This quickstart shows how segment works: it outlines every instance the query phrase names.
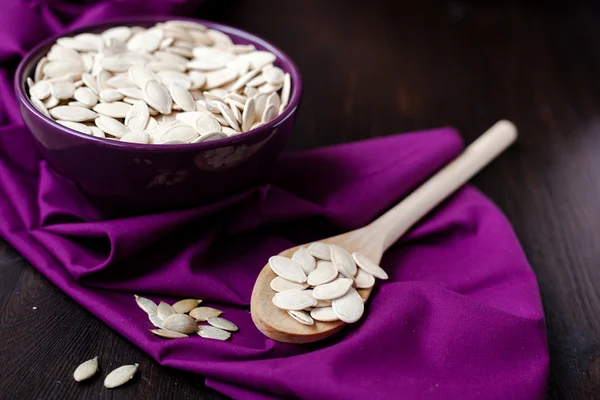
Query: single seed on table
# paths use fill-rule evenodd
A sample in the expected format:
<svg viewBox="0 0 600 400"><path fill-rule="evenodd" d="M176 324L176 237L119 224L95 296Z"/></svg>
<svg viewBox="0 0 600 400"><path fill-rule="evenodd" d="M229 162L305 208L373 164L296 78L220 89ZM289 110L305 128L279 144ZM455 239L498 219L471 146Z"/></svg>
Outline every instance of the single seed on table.
<svg viewBox="0 0 600 400"><path fill-rule="evenodd" d="M350 279L354 279L354 275L353 277L351 270L348 267L343 264L339 263L335 263L337 264L334 264L335 268L337 269L339 273L345 277Z"/></svg>
<svg viewBox="0 0 600 400"><path fill-rule="evenodd" d="M355 252L351 255L353 259L360 268L377 278L384 280L388 279L388 274L380 266L375 263L365 255L359 252Z"/></svg>
<svg viewBox="0 0 600 400"><path fill-rule="evenodd" d="M231 337L231 333L227 331L211 326L200 326L199 328L198 335L204 338L211 339L221 340L223 341L227 340Z"/></svg>
<svg viewBox="0 0 600 400"><path fill-rule="evenodd" d="M201 300L195 299L185 299L179 301L172 305L173 309L178 313L188 313L192 310L196 308L201 302Z"/></svg>
<svg viewBox="0 0 600 400"><path fill-rule="evenodd" d="M50 115L56 119L61 120L76 122L81 122L91 120L97 117L96 112L90 110L84 107L74 106L58 106L50 109Z"/></svg>
<svg viewBox="0 0 600 400"><path fill-rule="evenodd" d="M303 283L307 281L307 277L300 264L293 260L286 257L280 256L271 256L268 261L270 268L279 276L287 280L298 283Z"/></svg>
<svg viewBox="0 0 600 400"><path fill-rule="evenodd" d="M326 265L318 267L308 275L307 281L309 285L314 286L322 285L330 282L334 280L338 276L338 272L336 268L332 265Z"/></svg>
<svg viewBox="0 0 600 400"><path fill-rule="evenodd" d="M92 134L92 132L90 128L84 124L77 122L65 121L61 120L57 120L56 122L71 129L90 135Z"/></svg>
<svg viewBox="0 0 600 400"><path fill-rule="evenodd" d="M97 127L107 134L114 136L118 138L122 138L123 136L130 132L128 128L116 119L102 115L100 115L94 121Z"/></svg>
<svg viewBox="0 0 600 400"><path fill-rule="evenodd" d="M78 101L83 104L87 107L93 107L98 102L98 98L94 92L90 88L86 87L80 87L75 90L74 94L74 98Z"/></svg>
<svg viewBox="0 0 600 400"><path fill-rule="evenodd" d="M29 90L30 95L40 100L44 100L51 95L53 87L52 83L46 80L40 80L32 86Z"/></svg>
<svg viewBox="0 0 600 400"><path fill-rule="evenodd" d="M126 383L133 378L138 368L139 364L136 364L130 365L125 365L117 368L108 374L105 379L104 384L105 388L114 388L122 385Z"/></svg>
<svg viewBox="0 0 600 400"><path fill-rule="evenodd" d="M148 81L144 89L143 98L146 103L155 109L160 113L164 114L168 114L171 112L172 104L172 100L166 87L162 84L156 81Z"/></svg>
<svg viewBox="0 0 600 400"><path fill-rule="evenodd" d="M173 314L163 320L163 326L165 329L187 334L195 332L198 330L195 319L186 314Z"/></svg>
<svg viewBox="0 0 600 400"><path fill-rule="evenodd" d="M314 271L316 267L316 262L315 258L311 255L309 253L305 247L301 247L292 255L292 260L293 260L299 263L303 270L307 275Z"/></svg>
<svg viewBox="0 0 600 400"><path fill-rule="evenodd" d="M223 312L214 308L210 307L197 307L190 311L189 315L193 318L198 322L203 322L212 317L217 317L224 313Z"/></svg>
<svg viewBox="0 0 600 400"><path fill-rule="evenodd" d="M120 141L131 143L142 144L148 144L150 140L150 139L149 135L145 132L141 131L136 131L138 132L130 132L124 135L120 138Z"/></svg>
<svg viewBox="0 0 600 400"><path fill-rule="evenodd" d="M288 290L297 289L301 290L305 289L309 287L308 283L300 283L292 282L278 276L270 281L270 288L276 292L280 292Z"/></svg>
<svg viewBox="0 0 600 400"><path fill-rule="evenodd" d="M292 317L292 318L301 323L305 325L314 325L314 321L308 313L304 311L298 311L290 310L286 312Z"/></svg>
<svg viewBox="0 0 600 400"><path fill-rule="evenodd" d="M311 310L310 314L313 319L317 321L327 322L331 322L339 320L338 316L334 312L332 306L327 306L325 307L321 307L315 308Z"/></svg>
<svg viewBox="0 0 600 400"><path fill-rule="evenodd" d="M175 310L168 304L162 301L158 305L157 309L157 313L158 317L164 321L170 316L174 314L175 314Z"/></svg>
<svg viewBox="0 0 600 400"><path fill-rule="evenodd" d="M191 112L196 110L194 99L188 90L180 84L176 82L174 82L169 85L169 92L174 103L181 107L183 111Z"/></svg>
<svg viewBox="0 0 600 400"><path fill-rule="evenodd" d="M336 245L330 245L330 253L331 260L334 264L338 263L342 263L353 276L357 273L357 267L352 256L344 249Z"/></svg>
<svg viewBox="0 0 600 400"><path fill-rule="evenodd" d="M166 329L153 329L149 331L156 335L165 338L171 338L169 339L178 338L185 338L189 336L186 334Z"/></svg>
<svg viewBox="0 0 600 400"><path fill-rule="evenodd" d="M161 329L165 328L163 326L164 321L160 318L159 318L157 314L148 314L148 317L151 323L156 327L160 329Z"/></svg>
<svg viewBox="0 0 600 400"><path fill-rule="evenodd" d="M90 378L97 372L98 368L98 357L94 357L94 358L86 361L78 366L74 372L73 376L76 382L80 382Z"/></svg>
<svg viewBox="0 0 600 400"><path fill-rule="evenodd" d="M228 331L234 332L239 330L239 328L232 322L226 319L219 317L211 317L207 319L207 322L214 327Z"/></svg>
<svg viewBox="0 0 600 400"><path fill-rule="evenodd" d="M303 290L294 289L285 291L274 294L272 301L276 307L286 310L296 310L296 311L305 309L309 307L313 307L317 304L317 300L312 295L312 291L308 290Z"/></svg>
<svg viewBox="0 0 600 400"><path fill-rule="evenodd" d="M353 281L352 279L344 278L339 278L332 281L332 282L316 286L313 290L313 296L318 300L332 300L340 297L347 293L350 288L352 287Z"/></svg>
<svg viewBox="0 0 600 400"><path fill-rule="evenodd" d="M338 318L344 322L349 323L353 323L359 320L364 311L364 303L362 298L354 288L350 288L350 290L343 296L332 301L332 307L333 311Z"/></svg>

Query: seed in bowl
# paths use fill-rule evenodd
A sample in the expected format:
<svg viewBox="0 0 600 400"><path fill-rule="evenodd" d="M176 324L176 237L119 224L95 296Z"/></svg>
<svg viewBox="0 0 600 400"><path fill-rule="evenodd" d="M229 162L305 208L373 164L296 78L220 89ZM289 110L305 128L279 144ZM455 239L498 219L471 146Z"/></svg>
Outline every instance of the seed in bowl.
<svg viewBox="0 0 600 400"><path fill-rule="evenodd" d="M141 144L171 144L194 143L220 139L249 131L269 122L282 113L288 105L291 89L290 75L275 65L277 58L271 52L258 50L252 45L234 44L229 35L194 22L173 20L161 23L149 28L121 26L111 28L101 33L86 33L71 37L59 38L37 65L33 80L28 79L31 102L45 115L67 127L93 136Z"/></svg>

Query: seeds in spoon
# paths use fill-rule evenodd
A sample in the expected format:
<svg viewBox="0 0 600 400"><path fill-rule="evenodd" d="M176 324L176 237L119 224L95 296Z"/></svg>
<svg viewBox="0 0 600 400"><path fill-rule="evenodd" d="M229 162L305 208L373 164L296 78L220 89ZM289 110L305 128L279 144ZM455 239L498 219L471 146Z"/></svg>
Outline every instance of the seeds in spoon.
<svg viewBox="0 0 600 400"><path fill-rule="evenodd" d="M353 259L359 267L375 277L379 279L383 279L384 280L388 279L387 273L378 265L371 260L365 255L359 252L354 252L352 255Z"/></svg>
<svg viewBox="0 0 600 400"><path fill-rule="evenodd" d="M217 328L225 330L234 332L239 330L237 329L239 329L235 324L228 320L220 317L211 317L207 319L207 322L211 325Z"/></svg>
<svg viewBox="0 0 600 400"><path fill-rule="evenodd" d="M131 380L134 376L137 370L139 365L137 363L132 365L125 365L118 368L109 373L105 379L104 384L105 388L114 388L122 385Z"/></svg>
<svg viewBox="0 0 600 400"><path fill-rule="evenodd" d="M307 277L300 264L295 261L285 257L279 256L274 256L269 259L269 265L274 272L279 276L285 279L290 281L299 283L303 283L307 281Z"/></svg>
<svg viewBox="0 0 600 400"><path fill-rule="evenodd" d="M299 263L305 273L309 274L316 269L316 261L313 256L309 254L308 250L304 247L300 247L293 255L291 259Z"/></svg>
<svg viewBox="0 0 600 400"><path fill-rule="evenodd" d="M343 264L339 263L337 263L334 265L338 272L345 277L350 279L354 279L354 277L348 267Z"/></svg>
<svg viewBox="0 0 600 400"><path fill-rule="evenodd" d="M338 316L334 312L331 306L315 308L310 312L311 317L315 320L325 322L331 322L339 320Z"/></svg>
<svg viewBox="0 0 600 400"><path fill-rule="evenodd" d="M192 310L196 308L201 302L201 300L195 299L185 299L179 301L172 305L173 309L178 313L182 314L183 313L188 313Z"/></svg>
<svg viewBox="0 0 600 400"><path fill-rule="evenodd" d="M361 297L354 288L350 288L350 290L343 296L332 301L332 307L333 311L338 318L344 322L349 323L354 323L360 319L364 311L364 303Z"/></svg>
<svg viewBox="0 0 600 400"><path fill-rule="evenodd" d="M88 379L94 375L98 369L98 357L94 358L86 361L77 367L73 375L74 379L78 382Z"/></svg>
<svg viewBox="0 0 600 400"><path fill-rule="evenodd" d="M330 249L331 255L330 253L331 260L334 264L339 263L343 264L350 273L354 276L357 270L357 267L352 256L344 249L336 245L329 245Z"/></svg>
<svg viewBox="0 0 600 400"><path fill-rule="evenodd" d="M341 297L348 292L351 287L353 283L353 279L343 278L339 278L331 282L321 285L315 287L313 291L313 296L318 300L332 300Z"/></svg>
<svg viewBox="0 0 600 400"><path fill-rule="evenodd" d="M309 245L307 249L308 253L317 259L329 261L331 260L330 251L329 245L321 242L314 242ZM265 98L266 101L266 95Z"/></svg>
<svg viewBox="0 0 600 400"><path fill-rule="evenodd" d="M317 300L312 296L312 291L294 289L287 291L276 293L272 300L273 304L279 308L286 310L303 310L309 307L313 307L317 304Z"/></svg>
<svg viewBox="0 0 600 400"><path fill-rule="evenodd" d="M305 289L309 287L308 283L300 283L292 282L278 276L270 282L270 288L276 292L280 292L288 290L297 289L301 290Z"/></svg>
<svg viewBox="0 0 600 400"><path fill-rule="evenodd" d="M308 275L307 281L309 285L314 286L322 285L330 282L334 280L338 276L338 272L336 268L332 265L326 265L318 267Z"/></svg>
<svg viewBox="0 0 600 400"><path fill-rule="evenodd" d="M373 287L375 282L375 278L370 274L361 268L359 268L357 273L355 277L354 276L354 281L357 288L365 289Z"/></svg>
<svg viewBox="0 0 600 400"><path fill-rule="evenodd" d="M212 317L217 317L224 313L223 312L214 308L210 307L198 307L190 311L189 315L193 318L198 322L203 322Z"/></svg>
<svg viewBox="0 0 600 400"><path fill-rule="evenodd" d="M292 318L301 323L305 325L314 325L314 321L308 313L304 311L297 311L289 310L291 311L287 311L287 312Z"/></svg>

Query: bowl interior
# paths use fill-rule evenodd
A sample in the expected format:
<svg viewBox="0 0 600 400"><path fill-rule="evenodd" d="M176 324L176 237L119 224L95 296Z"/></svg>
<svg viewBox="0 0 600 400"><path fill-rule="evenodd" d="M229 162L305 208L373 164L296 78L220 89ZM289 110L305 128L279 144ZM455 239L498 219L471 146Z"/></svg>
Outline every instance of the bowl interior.
<svg viewBox="0 0 600 400"><path fill-rule="evenodd" d="M86 141L94 142L99 146L131 148L142 151L156 151L159 146L163 150L174 151L207 150L243 142L257 135L261 135L284 122L298 108L302 87L301 76L295 63L281 50L267 41L243 30L229 26L209 21L187 18L141 17L108 21L68 31L52 37L41 43L29 52L20 63L15 76L15 88L18 99L27 110L51 125L62 134L75 135ZM138 144L123 142L91 136L68 128L45 116L33 105L29 99L26 82L27 77L33 78L35 68L39 60L47 53L58 38L65 36L72 36L85 32L100 32L115 26L136 26L149 27L159 22L164 22L173 19L191 21L201 23L209 28L221 31L229 35L235 44L252 44L259 50L267 50L276 55L277 59L274 64L290 74L292 85L289 103L284 112L268 123L250 131L219 140L190 144L172 145Z"/></svg>

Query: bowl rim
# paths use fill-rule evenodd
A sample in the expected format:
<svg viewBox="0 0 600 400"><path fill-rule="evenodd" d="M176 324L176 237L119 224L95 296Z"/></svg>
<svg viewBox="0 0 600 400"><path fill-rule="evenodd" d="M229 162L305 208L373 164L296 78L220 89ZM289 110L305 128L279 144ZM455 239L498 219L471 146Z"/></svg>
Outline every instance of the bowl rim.
<svg viewBox="0 0 600 400"><path fill-rule="evenodd" d="M175 16L141 16L109 19L101 22L78 27L64 31L40 42L23 57L18 66L14 78L15 93L19 102L23 106L38 119L56 129L62 134L74 136L99 146L120 149L131 149L154 152L158 149L173 151L196 151L207 150L235 144L253 137L258 137L272 130L290 118L299 106L302 89L302 78L297 65L287 54L267 40L244 30L224 24L207 20ZM133 26L137 23L166 22L164 21L178 20L195 22L204 25L210 29L215 29L225 33L237 36L254 44L258 44L276 55L279 61L289 69L292 86L289 103L283 113L267 123L259 127L241 134L207 142L167 145L129 143L92 136L72 129L60 124L45 115L35 107L27 95L25 69L35 60L42 59L41 51L61 37L74 35L92 30L119 25Z"/></svg>

